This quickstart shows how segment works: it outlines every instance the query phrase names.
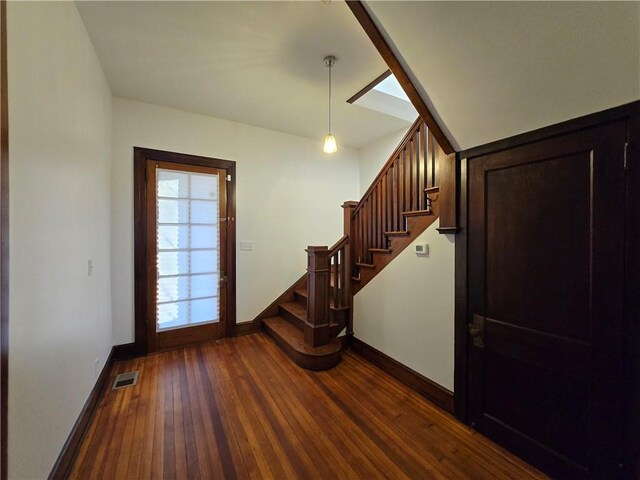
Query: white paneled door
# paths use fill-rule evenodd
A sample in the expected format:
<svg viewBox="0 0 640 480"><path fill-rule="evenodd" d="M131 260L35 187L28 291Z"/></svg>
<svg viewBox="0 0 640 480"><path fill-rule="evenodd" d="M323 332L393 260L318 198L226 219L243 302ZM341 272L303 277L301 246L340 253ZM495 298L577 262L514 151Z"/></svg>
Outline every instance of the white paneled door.
<svg viewBox="0 0 640 480"><path fill-rule="evenodd" d="M155 320L148 322L149 332L154 339L155 349L169 348L223 336L225 331L225 254L227 216L226 171L214 168L154 161L149 160L147 186L154 195L148 195L148 257L149 300L149 316Z"/></svg>

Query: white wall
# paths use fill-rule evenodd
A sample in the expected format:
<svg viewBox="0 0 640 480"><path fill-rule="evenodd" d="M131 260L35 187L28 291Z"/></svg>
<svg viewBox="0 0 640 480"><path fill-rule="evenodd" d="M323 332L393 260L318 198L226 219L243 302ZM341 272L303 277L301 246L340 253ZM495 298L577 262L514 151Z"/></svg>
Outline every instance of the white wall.
<svg viewBox="0 0 640 480"><path fill-rule="evenodd" d="M453 391L454 347L454 236L437 234L437 222L422 234L354 297L354 333L356 337L448 389ZM359 171L361 196L365 192L407 132L408 128L391 134L359 150ZM412 245L429 242L431 251L428 257L417 257Z"/></svg>
<svg viewBox="0 0 640 480"><path fill-rule="evenodd" d="M134 340L133 227L133 147L138 146L237 161L237 241L254 241L254 251L237 251L237 322L251 320L306 271L306 245L331 245L342 236L342 201L358 199L358 156L356 150L342 147L334 157L322 153L321 143L313 140L205 116L114 97L113 110L112 253L112 289L115 345Z"/></svg>
<svg viewBox="0 0 640 480"><path fill-rule="evenodd" d="M354 335L361 340L416 371L438 384L453 391L454 360L454 236L439 234L436 229L440 222L435 222L398 256L354 297ZM422 257L415 254L413 245L429 243L430 255Z"/></svg>
<svg viewBox="0 0 640 480"><path fill-rule="evenodd" d="M8 60L10 143L10 353L8 450L10 478L37 479L48 475L96 379L96 358L101 369L111 347L110 260L110 221L111 93L75 6L74 2L8 2ZM88 259L94 261L93 275L88 277Z"/></svg>
<svg viewBox="0 0 640 480"><path fill-rule="evenodd" d="M409 129L409 125L407 128L387 135L372 143L358 150L359 158L359 170L360 196L364 194L380 171L383 165L384 165Z"/></svg>

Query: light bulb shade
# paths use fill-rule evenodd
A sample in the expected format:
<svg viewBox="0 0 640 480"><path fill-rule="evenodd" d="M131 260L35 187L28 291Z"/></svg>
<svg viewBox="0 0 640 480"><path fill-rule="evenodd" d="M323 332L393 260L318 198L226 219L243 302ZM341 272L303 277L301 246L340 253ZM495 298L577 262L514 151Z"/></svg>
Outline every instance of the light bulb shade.
<svg viewBox="0 0 640 480"><path fill-rule="evenodd" d="M337 151L337 147L335 137L330 133L325 137L323 151L329 154L334 153Z"/></svg>

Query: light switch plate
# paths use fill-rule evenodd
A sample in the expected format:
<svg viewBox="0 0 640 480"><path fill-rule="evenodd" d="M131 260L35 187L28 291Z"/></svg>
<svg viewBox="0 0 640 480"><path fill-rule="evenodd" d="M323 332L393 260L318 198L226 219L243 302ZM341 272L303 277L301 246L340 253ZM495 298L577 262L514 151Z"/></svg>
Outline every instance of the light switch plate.
<svg viewBox="0 0 640 480"><path fill-rule="evenodd" d="M240 250L243 251L252 251L254 246L252 241L241 241L240 244Z"/></svg>

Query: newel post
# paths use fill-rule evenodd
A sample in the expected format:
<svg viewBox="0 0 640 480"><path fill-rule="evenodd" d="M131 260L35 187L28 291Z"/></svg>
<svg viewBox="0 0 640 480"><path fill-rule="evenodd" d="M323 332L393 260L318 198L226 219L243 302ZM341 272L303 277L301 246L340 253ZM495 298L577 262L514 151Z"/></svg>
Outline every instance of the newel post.
<svg viewBox="0 0 640 480"><path fill-rule="evenodd" d="M308 257L307 278L308 276L307 322L304 332L306 342L314 347L324 345L330 342L329 313L330 277L328 246L309 246L307 249Z"/></svg>
<svg viewBox="0 0 640 480"><path fill-rule="evenodd" d="M346 334L349 336L353 335L353 299L351 285L352 281L351 279L354 269L353 260L355 257L356 235L356 230L354 222L353 213L358 204L356 201L347 201L342 204L343 212L343 222L344 236L349 237L349 242L345 252L344 264L346 269L346 297L349 309L346 330Z"/></svg>

